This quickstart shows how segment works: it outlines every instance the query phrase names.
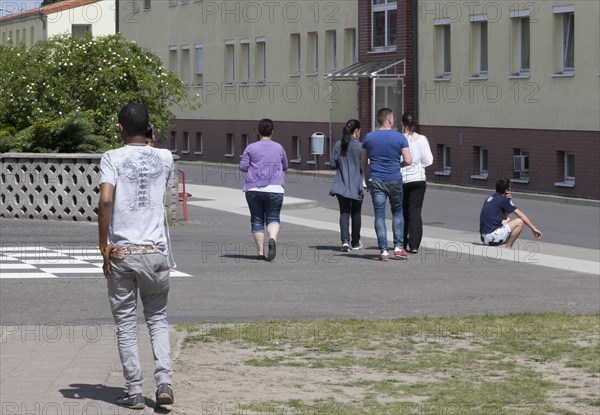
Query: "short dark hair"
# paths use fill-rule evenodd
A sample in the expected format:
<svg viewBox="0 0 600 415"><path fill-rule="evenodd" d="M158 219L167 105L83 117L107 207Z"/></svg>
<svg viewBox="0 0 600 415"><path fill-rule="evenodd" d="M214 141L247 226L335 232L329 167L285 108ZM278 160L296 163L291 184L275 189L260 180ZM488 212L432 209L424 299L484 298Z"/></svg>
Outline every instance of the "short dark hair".
<svg viewBox="0 0 600 415"><path fill-rule="evenodd" d="M377 116L377 121L379 126L382 126L385 122L390 116L393 116L393 110L392 110L388 108L382 108L378 111Z"/></svg>
<svg viewBox="0 0 600 415"><path fill-rule="evenodd" d="M123 127L128 137L139 136L145 136L148 130L149 118L148 110L142 105L135 103L129 103L120 110L118 117L119 124Z"/></svg>
<svg viewBox="0 0 600 415"><path fill-rule="evenodd" d="M274 124L273 126L273 121L270 119L265 118L260 120L259 123L258 127L258 131L261 137L271 137L273 132Z"/></svg>
<svg viewBox="0 0 600 415"><path fill-rule="evenodd" d="M506 178L500 178L496 183L495 188L496 186L496 192L500 194L504 194L506 190L510 189L510 179Z"/></svg>

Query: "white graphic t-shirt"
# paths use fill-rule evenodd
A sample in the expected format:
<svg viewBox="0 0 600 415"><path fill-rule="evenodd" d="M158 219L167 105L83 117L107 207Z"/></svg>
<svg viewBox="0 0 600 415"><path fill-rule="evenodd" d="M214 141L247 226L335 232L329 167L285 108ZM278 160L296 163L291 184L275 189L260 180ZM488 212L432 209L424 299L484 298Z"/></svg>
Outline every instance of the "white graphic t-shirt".
<svg viewBox="0 0 600 415"><path fill-rule="evenodd" d="M166 187L172 186L174 178L174 164L171 152L165 149L158 149L148 146L125 146L118 149L108 151L103 154L100 165L100 184L108 183L114 186L113 205L112 217L109 228L109 244L121 246L141 245L142 246L151 245L157 248L163 255L168 255L168 245L164 227L165 213L163 199Z"/></svg>

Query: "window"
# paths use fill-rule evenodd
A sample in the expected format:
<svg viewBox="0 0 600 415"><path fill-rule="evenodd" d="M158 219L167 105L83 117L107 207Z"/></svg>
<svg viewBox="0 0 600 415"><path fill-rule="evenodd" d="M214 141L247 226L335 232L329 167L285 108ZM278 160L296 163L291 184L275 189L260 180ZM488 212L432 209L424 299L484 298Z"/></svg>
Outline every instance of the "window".
<svg viewBox="0 0 600 415"><path fill-rule="evenodd" d="M248 39L244 39L240 41L240 49L241 47L240 56L240 81L243 83L250 83L250 45Z"/></svg>
<svg viewBox="0 0 600 415"><path fill-rule="evenodd" d="M203 82L203 73L204 69L203 64L203 45L197 44L195 47L196 58L195 60L196 64L195 69L195 86L202 86Z"/></svg>
<svg viewBox="0 0 600 415"><path fill-rule="evenodd" d="M177 0L168 0L168 5L171 6L176 6L177 4Z"/></svg>
<svg viewBox="0 0 600 415"><path fill-rule="evenodd" d="M301 161L301 139L297 136L292 136L292 150L291 154L293 154L294 158L290 160L291 162L296 163L300 163Z"/></svg>
<svg viewBox="0 0 600 415"><path fill-rule="evenodd" d="M191 71L190 50L189 45L181 45L181 80L185 86L190 86Z"/></svg>
<svg viewBox="0 0 600 415"><path fill-rule="evenodd" d="M233 157L235 154L235 146L234 135L228 133L226 136L226 152L225 156L228 157Z"/></svg>
<svg viewBox="0 0 600 415"><path fill-rule="evenodd" d="M257 81L260 83L265 83L267 78L266 69L267 64L266 57L266 40L264 37L256 38L256 71Z"/></svg>
<svg viewBox="0 0 600 415"><path fill-rule="evenodd" d="M476 16L470 16L472 29L471 30L471 73L472 77L481 78L487 78L488 70L488 30L487 16L483 15Z"/></svg>
<svg viewBox="0 0 600 415"><path fill-rule="evenodd" d="M511 75L515 77L529 77L530 67L530 23L529 10L518 10L510 12L511 20Z"/></svg>
<svg viewBox="0 0 600 415"><path fill-rule="evenodd" d="M574 37L575 33L574 6L558 6L553 8L555 15L555 62L556 74L563 75L572 76L574 72Z"/></svg>
<svg viewBox="0 0 600 415"><path fill-rule="evenodd" d="M450 176L451 172L451 149L449 146L441 144L437 146L438 160L441 160L441 169L435 172L434 175L446 176Z"/></svg>
<svg viewBox="0 0 600 415"><path fill-rule="evenodd" d="M558 164L561 171L562 176L562 181L557 182L553 183L558 187L575 187L575 155L574 153L558 151Z"/></svg>
<svg viewBox="0 0 600 415"><path fill-rule="evenodd" d="M345 29L344 50L344 65L349 66L353 64L358 62L357 51L357 44L356 31L355 27L350 29Z"/></svg>
<svg viewBox="0 0 600 415"><path fill-rule="evenodd" d="M34 46L35 40L35 36L34 27L31 27L30 30L30 46ZM3 38L3 42L4 44L4 40Z"/></svg>
<svg viewBox="0 0 600 415"><path fill-rule="evenodd" d="M373 0L372 5L372 50L388 50L396 48L397 34L397 0Z"/></svg>
<svg viewBox="0 0 600 415"><path fill-rule="evenodd" d="M337 67L337 36L335 30L326 31L326 50L325 48L326 59L325 66L326 64L326 69L332 72L336 71Z"/></svg>
<svg viewBox="0 0 600 415"><path fill-rule="evenodd" d="M290 75L300 75L301 71L301 41L299 33L295 33L290 35Z"/></svg>
<svg viewBox="0 0 600 415"><path fill-rule="evenodd" d="M513 179L511 181L519 183L529 183L529 171L530 173L529 164L529 151L518 149L514 149L513 165L514 175Z"/></svg>
<svg viewBox="0 0 600 415"><path fill-rule="evenodd" d="M177 46L170 46L169 49L169 70L172 72L177 73Z"/></svg>
<svg viewBox="0 0 600 415"><path fill-rule="evenodd" d="M2 35L2 44L6 44L6 32L3 32Z"/></svg>
<svg viewBox="0 0 600 415"><path fill-rule="evenodd" d="M16 33L15 44L16 45L18 45L20 42L20 30L17 29L15 35Z"/></svg>
<svg viewBox="0 0 600 415"><path fill-rule="evenodd" d="M434 63L434 71L435 79L440 79L449 80L451 75L451 36L449 19L438 19L434 21L435 28Z"/></svg>
<svg viewBox="0 0 600 415"><path fill-rule="evenodd" d="M245 151L246 147L250 144L249 139L249 135L247 134L242 134L241 137L242 141L242 145L241 154Z"/></svg>
<svg viewBox="0 0 600 415"><path fill-rule="evenodd" d="M318 53L318 32L308 32L307 59L307 75L317 75L319 70Z"/></svg>
<svg viewBox="0 0 600 415"><path fill-rule="evenodd" d="M472 179L487 180L489 172L488 149L483 148L479 147L474 147L474 155L476 159L474 165L475 163L477 169L474 175L471 176Z"/></svg>
<svg viewBox="0 0 600 415"><path fill-rule="evenodd" d="M235 81L235 68L234 45L234 40L227 40L225 47L225 80L227 84L233 84Z"/></svg>
<svg viewBox="0 0 600 415"><path fill-rule="evenodd" d="M84 38L88 32L91 32L91 25L74 25L76 24L72 25L72 35L75 37L80 38ZM25 39L22 40L25 41Z"/></svg>
<svg viewBox="0 0 600 415"><path fill-rule="evenodd" d="M195 149L195 154L199 155L203 154L203 137L202 132L196 132Z"/></svg>
<svg viewBox="0 0 600 415"><path fill-rule="evenodd" d="M143 9L147 11L147 10L151 10L151 0L144 0L144 2Z"/></svg>
<svg viewBox="0 0 600 415"><path fill-rule="evenodd" d="M189 132L183 132L182 137L182 153L186 153L186 154L190 152Z"/></svg>
<svg viewBox="0 0 600 415"><path fill-rule="evenodd" d="M172 153L176 153L177 151L177 135L175 131L171 131L170 133L169 140L169 148Z"/></svg>
<svg viewBox="0 0 600 415"><path fill-rule="evenodd" d="M24 44L26 44L26 29L22 29L21 42Z"/></svg>

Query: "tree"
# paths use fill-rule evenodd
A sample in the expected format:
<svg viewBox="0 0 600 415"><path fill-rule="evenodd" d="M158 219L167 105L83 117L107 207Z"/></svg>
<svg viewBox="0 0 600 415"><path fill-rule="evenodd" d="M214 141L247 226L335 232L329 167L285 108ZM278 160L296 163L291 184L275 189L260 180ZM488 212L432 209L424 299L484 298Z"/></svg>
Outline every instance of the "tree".
<svg viewBox="0 0 600 415"><path fill-rule="evenodd" d="M101 151L107 148L121 145L117 127L117 113L126 103L136 102L147 106L155 131L167 131L175 116L171 110L173 106L196 108L196 99L188 97L187 90L175 74L165 71L158 56L117 34L109 36L92 38L90 34L83 39L67 35L59 36L43 41L28 49L23 46L0 45L0 147L6 147L8 141L11 150L24 151ZM79 141L65 139L65 133L72 137L76 129L81 137ZM19 132L6 139L6 132L15 130Z"/></svg>

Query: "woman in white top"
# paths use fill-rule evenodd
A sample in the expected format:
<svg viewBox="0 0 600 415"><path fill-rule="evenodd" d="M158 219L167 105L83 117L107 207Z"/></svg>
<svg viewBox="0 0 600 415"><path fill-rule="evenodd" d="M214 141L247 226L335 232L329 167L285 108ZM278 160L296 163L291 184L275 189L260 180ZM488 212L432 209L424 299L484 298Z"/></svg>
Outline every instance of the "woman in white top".
<svg viewBox="0 0 600 415"><path fill-rule="evenodd" d="M409 146L413 161L410 166L401 168L403 181L403 204L404 226L404 247L406 251L415 254L417 253L421 243L423 230L421 214L426 188L426 181L425 168L433 163L433 156L428 141L426 137L413 131L417 120L412 113L404 113L401 120L403 132L409 142Z"/></svg>

